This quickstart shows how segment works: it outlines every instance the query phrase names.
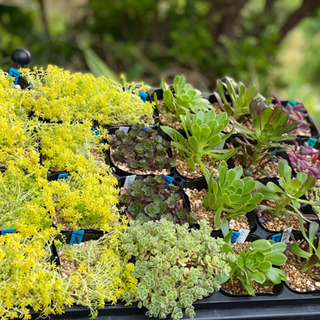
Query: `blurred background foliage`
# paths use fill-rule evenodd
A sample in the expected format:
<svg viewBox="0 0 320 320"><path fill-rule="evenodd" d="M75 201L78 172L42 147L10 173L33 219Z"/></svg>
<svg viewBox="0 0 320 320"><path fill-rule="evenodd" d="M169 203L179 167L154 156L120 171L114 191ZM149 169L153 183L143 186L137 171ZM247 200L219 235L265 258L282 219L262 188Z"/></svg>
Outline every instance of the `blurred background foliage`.
<svg viewBox="0 0 320 320"><path fill-rule="evenodd" d="M0 0L0 69L7 70L10 65L10 54L17 47L28 48L32 55L32 66L46 66L49 62L74 71L91 71L97 75L105 74L116 79L123 73L128 81L143 81L148 84L158 87L163 76L169 83L176 74L186 74L187 80L202 90L211 90L215 88L216 79L228 75L247 84L254 83L263 95L276 95L283 100L291 99L304 102L316 118L320 106L319 89L320 81L320 0L152 0L120 0L112 1L90 0Z"/></svg>

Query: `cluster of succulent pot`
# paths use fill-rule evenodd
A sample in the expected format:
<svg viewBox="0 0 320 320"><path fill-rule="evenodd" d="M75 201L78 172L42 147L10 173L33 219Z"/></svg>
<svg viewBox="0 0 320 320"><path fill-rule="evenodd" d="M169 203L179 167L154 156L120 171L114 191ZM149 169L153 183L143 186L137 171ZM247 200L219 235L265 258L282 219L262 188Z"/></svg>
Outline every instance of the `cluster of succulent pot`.
<svg viewBox="0 0 320 320"><path fill-rule="evenodd" d="M173 129L169 124L153 130L153 102L142 102L137 93L146 87L122 86L104 78L96 78L91 75L74 74L50 65L47 69L19 70L29 83L28 91L16 88L8 74L0 71L0 165L3 169L0 174L0 288L0 317L6 319L29 318L31 310L44 317L63 313L66 307L77 304L88 308L93 319L107 303L123 301L128 305L136 302L151 317L181 319L185 314L191 318L195 316L193 303L220 289L222 283L237 277L249 295L254 295L253 283L271 286L286 280L285 272L275 267L285 264L286 244L263 239L255 241L239 253L235 253L231 244L232 232L227 225L229 220L260 208L271 211L274 216L296 216L300 221L302 234L308 243L307 248L300 248L296 242L290 246L292 252L306 260L302 272L314 266L320 266L319 241L317 234L320 225L299 211L303 205L319 205L319 196L315 189L317 172L305 170L318 162L318 151L311 154L308 145L293 145L307 156L295 177L287 160L277 161L278 183L257 181L251 176L254 171L263 171L263 163L268 157L273 158L275 152L288 151L293 148L286 141L296 139L292 132L299 126L286 110L262 97L254 87L246 88L244 84L228 79L226 83L218 82L217 90L220 97L222 112L216 113L209 102L181 76L176 76L172 88L162 81L163 103L155 99L159 110L181 124L182 131ZM172 169L175 161L167 155L169 145L178 151L192 170L199 165L208 187L202 206L211 210L215 228L221 228L225 238L213 238L211 227L189 210L180 187L166 181L163 175L139 177L129 185L121 189L111 167L104 162L109 145L113 149L112 156L115 161L127 164L130 169L149 170ZM66 239L64 231L98 229L102 235L98 239L72 244ZM109 136L105 124L132 125L128 133L118 130ZM50 180L47 175L54 171L64 171L64 179ZM229 167L226 161L237 155L241 166ZM206 167L208 157L217 166L217 175ZM236 143L231 149L225 148L226 142L234 136ZM275 208L261 203L268 200L276 202ZM252 122L252 129L244 127L244 121ZM57 249L58 255L52 258L52 247ZM230 123L234 128L228 133L224 132ZM314 193L312 201L303 195ZM305 229L306 221L309 225L309 235ZM165 134L171 138L171 143L164 138Z"/></svg>

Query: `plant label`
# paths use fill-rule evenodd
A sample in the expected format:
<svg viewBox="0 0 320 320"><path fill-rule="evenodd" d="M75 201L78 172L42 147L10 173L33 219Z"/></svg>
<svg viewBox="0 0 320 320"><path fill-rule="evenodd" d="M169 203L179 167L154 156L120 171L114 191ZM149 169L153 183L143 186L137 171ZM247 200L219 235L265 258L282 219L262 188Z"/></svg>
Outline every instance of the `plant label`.
<svg viewBox="0 0 320 320"><path fill-rule="evenodd" d="M282 236L281 238L281 242L283 243L287 243L285 242L289 241L291 232L292 232L293 227L289 227L289 228L283 230Z"/></svg>
<svg viewBox="0 0 320 320"><path fill-rule="evenodd" d="M1 231L1 235L3 235L3 236L10 233L14 233L15 231L15 229L13 228L9 228L7 229L2 229Z"/></svg>
<svg viewBox="0 0 320 320"><path fill-rule="evenodd" d="M70 244L79 244L83 241L82 240L84 234L84 230L74 230L72 233L70 241Z"/></svg>
<svg viewBox="0 0 320 320"><path fill-rule="evenodd" d="M245 242L250 232L250 230L244 229L240 229L239 232L240 233L238 238L237 241L237 242L241 243Z"/></svg>
<svg viewBox="0 0 320 320"><path fill-rule="evenodd" d="M223 141L223 142L216 146L215 149L222 150L224 148L225 144L226 141ZM221 132L220 131L219 136L223 137L224 135L225 134Z"/></svg>
<svg viewBox="0 0 320 320"><path fill-rule="evenodd" d="M11 68L10 67L9 74L10 76L15 78L14 84L17 85L18 83L19 78L20 74L20 73L17 69Z"/></svg>
<svg viewBox="0 0 320 320"><path fill-rule="evenodd" d="M136 179L136 175L129 175L131 176L127 176L125 179L124 186L122 187L126 188L130 186L135 180Z"/></svg>
<svg viewBox="0 0 320 320"><path fill-rule="evenodd" d="M129 127L119 127L118 131L119 130L122 131L127 134L129 130Z"/></svg>
<svg viewBox="0 0 320 320"><path fill-rule="evenodd" d="M309 138L307 142L310 147L312 148L316 145L317 141L317 139L310 137L312 138Z"/></svg>

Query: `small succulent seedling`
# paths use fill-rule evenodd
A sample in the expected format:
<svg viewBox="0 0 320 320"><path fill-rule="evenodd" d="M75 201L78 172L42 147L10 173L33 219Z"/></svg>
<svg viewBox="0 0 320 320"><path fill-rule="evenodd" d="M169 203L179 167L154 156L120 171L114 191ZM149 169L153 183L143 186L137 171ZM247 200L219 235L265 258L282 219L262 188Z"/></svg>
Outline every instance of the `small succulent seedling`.
<svg viewBox="0 0 320 320"><path fill-rule="evenodd" d="M201 92L193 88L191 84L187 83L185 76L176 76L173 85L174 93L168 84L162 79L161 86L163 93L163 97L165 105L164 114L173 115L177 121L180 121L180 115L184 115L187 112L195 113L201 110L209 110L210 105L209 101L202 97ZM156 94L155 97L156 105L158 106Z"/></svg>
<svg viewBox="0 0 320 320"><path fill-rule="evenodd" d="M270 108L263 103L253 99L250 104L250 113L254 123L254 130L252 131L246 128L234 120L234 129L242 135L242 139L235 139L241 146L240 160L242 165L246 168L244 172L247 175L251 175L253 171L257 169L258 164L275 152L278 152L291 150L290 146L283 144L284 141L295 139L296 136L288 133L298 126L296 122L292 123L288 123L289 115L283 111L281 107Z"/></svg>
<svg viewBox="0 0 320 320"><path fill-rule="evenodd" d="M249 115L250 111L249 106L252 99L256 98L260 101L264 101L264 103L269 105L270 101L265 99L265 98L258 94L258 90L253 86L247 87L241 82L237 83L231 78L227 77L225 85L221 80L217 80L217 90L224 104L222 107L227 112L228 116L232 116L237 122L243 115ZM228 101L224 92L226 88L231 99L231 102Z"/></svg>
<svg viewBox="0 0 320 320"><path fill-rule="evenodd" d="M183 206L181 194L179 192L179 187L172 184L167 185L163 175L155 176L156 177L149 176L143 179L135 180L125 191L125 193L120 196L119 200L120 206L124 206L130 215L134 218L142 221L157 220L165 218L177 223L188 222L189 224L193 224L197 223L197 217L194 212L190 212L185 208Z"/></svg>
<svg viewBox="0 0 320 320"><path fill-rule="evenodd" d="M312 175L308 177L306 173L299 172L294 179L292 176L292 170L286 160L281 160L278 165L278 169L280 177L279 182L279 186L270 181L265 185L258 181L256 183L257 190L263 195L265 200L272 200L277 204L274 208L266 206L263 206L271 212L273 216L278 216L281 212L288 215L294 215L302 218L308 220L299 210L302 204L320 205L320 201L313 202L306 199L300 198L305 195L307 191L314 187L315 179Z"/></svg>
<svg viewBox="0 0 320 320"><path fill-rule="evenodd" d="M287 279L286 273L282 270L272 266L282 266L287 259L283 253L286 249L286 244L282 243L276 243L271 240L260 239L252 242L248 247L243 249L237 256L236 260L229 263L231 268L230 277L234 274L248 293L251 295L255 295L254 289L252 283L254 281L265 286L270 286L281 283L282 280L286 281ZM224 251L227 252L234 253L231 244L231 240L232 230L229 232L228 224L225 219L222 225L222 230L225 242Z"/></svg>
<svg viewBox="0 0 320 320"><path fill-rule="evenodd" d="M248 177L242 178L243 169L239 166L228 170L226 162L222 161L219 166L219 175L216 180L213 177L213 173L205 172L205 176L208 186L208 192L204 199L203 204L205 208L209 208L214 211L214 222L216 227L219 228L220 226L221 213L224 212L228 214L227 219L231 219L251 211L260 203L263 198L262 194L258 192L254 193L256 187L256 183L252 178Z"/></svg>
<svg viewBox="0 0 320 320"><path fill-rule="evenodd" d="M161 126L161 129L171 137L173 146L177 148L182 157L187 160L188 165L191 170L195 170L195 165L196 163L202 166L202 159L205 155L211 157L213 162L217 160L227 160L239 150L236 148L230 150L226 149L218 149L218 146L229 138L232 133L223 135L222 132L228 125L229 121L226 113L216 114L214 110L211 110L207 112L199 111L195 114L188 113L180 118L186 135L186 138L180 133L178 131L166 126Z"/></svg>
<svg viewBox="0 0 320 320"><path fill-rule="evenodd" d="M108 141L110 147L116 149L112 154L113 160L117 162L126 163L129 168L133 170L149 171L153 171L165 169L170 169L175 166L175 162L173 158L168 157L168 150L170 143L157 133L156 129L149 128L145 129L143 125L134 125L127 134L120 130L117 130L114 135L112 135Z"/></svg>
<svg viewBox="0 0 320 320"><path fill-rule="evenodd" d="M309 232L307 236L305 229L303 225L303 221L300 219L302 233L304 237L308 244L308 249L303 249L295 242L292 244L288 243L288 247L293 253L299 257L304 259L304 262L300 272L305 272L311 268L316 266L320 267L320 238L318 233L319 229L319 224L313 221L313 222L309 224Z"/></svg>

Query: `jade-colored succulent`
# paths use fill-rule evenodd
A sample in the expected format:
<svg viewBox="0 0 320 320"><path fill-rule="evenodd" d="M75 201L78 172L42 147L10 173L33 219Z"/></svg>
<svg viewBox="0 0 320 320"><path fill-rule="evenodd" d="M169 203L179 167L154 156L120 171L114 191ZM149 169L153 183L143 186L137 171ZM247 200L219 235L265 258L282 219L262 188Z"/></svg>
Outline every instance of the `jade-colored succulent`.
<svg viewBox="0 0 320 320"><path fill-rule="evenodd" d="M234 274L248 293L251 295L255 295L254 289L252 284L255 282L265 286L270 286L281 283L282 280L286 282L287 278L286 273L281 269L273 267L273 265L278 266L282 266L287 259L283 252L286 250L286 244L282 243L276 243L271 240L260 239L250 243L248 247L242 250L237 256L236 260L230 262L231 271L230 272L230 277ZM233 253L234 252L230 243L231 231L225 238L226 243L224 249L227 252Z"/></svg>
<svg viewBox="0 0 320 320"><path fill-rule="evenodd" d="M203 204L205 208L210 208L214 213L214 219L215 225L218 229L220 227L221 213L223 212L227 213L226 219L235 218L246 213L251 211L256 208L263 198L263 194L259 192L255 192L256 186L256 182L250 177L242 178L243 171L242 167L238 166L231 169L227 169L227 165L225 161L222 161L219 166L219 176L214 180L213 173L205 172L205 176L208 186L208 192L204 199Z"/></svg>
<svg viewBox="0 0 320 320"><path fill-rule="evenodd" d="M170 127L165 126L161 126L161 129L173 140L171 144L176 147L181 155L187 162L190 169L195 170L195 164L203 165L203 157L208 156L212 158L211 162L218 160L226 160L228 159L237 152L237 148L231 149L232 150L218 148L218 146L229 138L232 133L224 134L221 132L228 126L229 122L226 113L216 114L214 110L211 110L207 112L200 111L194 114L188 112L183 116L181 116L181 121L186 137L176 130Z"/></svg>
<svg viewBox="0 0 320 320"><path fill-rule="evenodd" d="M199 110L208 111L210 107L210 102L202 97L201 93L198 89L194 89L192 85L186 82L186 78L182 75L183 76L176 76L174 80L173 87L173 92L169 85L162 79L161 86L163 91L164 109L158 111L160 112L174 116L177 121L180 121L180 116L184 115L188 112L193 113L197 113ZM158 107L157 96L155 94L154 98Z"/></svg>
<svg viewBox="0 0 320 320"><path fill-rule="evenodd" d="M197 223L197 218L196 214L187 210L183 205L181 192L179 194L179 187L172 184L167 185L163 175L155 176L156 177L149 176L143 179L137 179L126 189L119 199L119 204L135 219L143 221L156 220L160 220L162 217L181 224L187 222L193 224Z"/></svg>

